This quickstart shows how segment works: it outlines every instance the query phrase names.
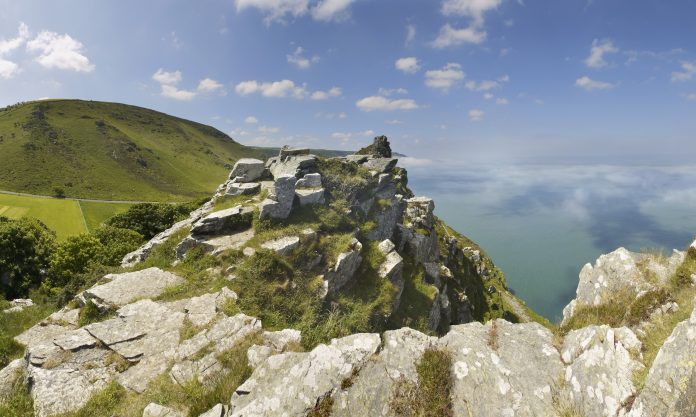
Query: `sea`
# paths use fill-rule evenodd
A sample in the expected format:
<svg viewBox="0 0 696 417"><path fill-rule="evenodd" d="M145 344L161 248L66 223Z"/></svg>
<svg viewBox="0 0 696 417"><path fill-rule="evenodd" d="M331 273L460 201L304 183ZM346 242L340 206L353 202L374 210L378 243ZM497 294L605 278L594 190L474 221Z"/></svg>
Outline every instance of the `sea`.
<svg viewBox="0 0 696 417"><path fill-rule="evenodd" d="M561 320L563 307L575 296L579 272L585 263L594 263L599 256L621 247L634 251L655 250L669 254L674 249L685 250L696 236L696 166L661 167L651 166L613 166L599 165L563 166L529 165L519 166L460 166L444 163L407 163L409 185L416 194L432 197L435 202L435 213L458 231L477 242L506 275L509 287L535 311L554 322Z"/></svg>

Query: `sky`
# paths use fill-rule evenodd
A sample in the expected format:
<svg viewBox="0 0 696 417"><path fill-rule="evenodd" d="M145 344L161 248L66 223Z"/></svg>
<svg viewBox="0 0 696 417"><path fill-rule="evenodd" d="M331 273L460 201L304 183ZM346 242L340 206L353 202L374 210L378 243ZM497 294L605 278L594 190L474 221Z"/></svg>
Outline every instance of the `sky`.
<svg viewBox="0 0 696 417"><path fill-rule="evenodd" d="M407 164L424 166L442 164L573 164L674 165L692 164L696 155L696 24L696 2L685 0L215 0L96 1L92 0L18 1L0 0L0 106L44 98L73 98L119 102L146 107L215 126L243 144L265 146L285 145L352 150L370 143L375 135L388 135L395 151L408 155Z"/></svg>

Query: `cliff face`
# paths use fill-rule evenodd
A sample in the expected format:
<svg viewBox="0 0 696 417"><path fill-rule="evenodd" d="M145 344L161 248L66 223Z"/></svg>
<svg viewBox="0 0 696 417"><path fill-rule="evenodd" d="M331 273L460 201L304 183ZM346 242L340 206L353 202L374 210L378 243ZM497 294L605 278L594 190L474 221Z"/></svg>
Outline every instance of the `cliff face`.
<svg viewBox="0 0 696 417"><path fill-rule="evenodd" d="M20 389L28 390L37 416L52 416L86 407L99 415L148 416L431 416L692 416L696 408L696 317L691 273L696 272L696 249L664 258L618 251L583 269L576 299L566 308L563 325L554 330L506 290L504 276L475 244L452 230L433 215L434 201L410 193L405 170L398 168L384 137L369 148L347 158L318 159L304 150L284 149L270 161L240 160L212 200L123 260L124 272L107 276L97 285L84 291L68 306L16 338L28 348L25 356L0 371L0 399Z"/></svg>

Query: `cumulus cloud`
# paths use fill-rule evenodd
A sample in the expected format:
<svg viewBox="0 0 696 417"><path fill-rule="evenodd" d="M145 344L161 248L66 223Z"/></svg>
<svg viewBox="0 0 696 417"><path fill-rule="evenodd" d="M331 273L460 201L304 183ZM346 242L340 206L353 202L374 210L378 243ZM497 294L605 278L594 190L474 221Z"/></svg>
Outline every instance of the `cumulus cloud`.
<svg viewBox="0 0 696 417"><path fill-rule="evenodd" d="M477 25L482 25L484 20L484 14L489 11L498 8L502 2L502 0L445 0L442 4L441 11L444 16L463 16L472 18Z"/></svg>
<svg viewBox="0 0 696 417"><path fill-rule="evenodd" d="M601 90L606 90L614 88L616 84L611 84L611 83L594 80L587 76L584 76L576 80L575 85L588 91Z"/></svg>
<svg viewBox="0 0 696 417"><path fill-rule="evenodd" d="M389 89L383 88L379 88L378 93L379 95L384 96L400 95L404 95L408 94L408 90L401 88Z"/></svg>
<svg viewBox="0 0 696 417"><path fill-rule="evenodd" d="M286 22L288 18L297 18L309 14L316 20L325 22L346 20L350 15L349 7L356 0L320 0L315 6L308 0L235 0L236 9L239 12L249 8L255 8L264 14L264 20L266 24L277 22Z"/></svg>
<svg viewBox="0 0 696 417"><path fill-rule="evenodd" d="M336 21L343 20L349 17L349 13L348 9L354 0L323 0L312 9L312 16L315 20L328 22L333 20Z"/></svg>
<svg viewBox="0 0 696 417"><path fill-rule="evenodd" d="M286 55L288 63L295 65L298 69L307 69L311 67L315 63L319 62L320 58L316 55L309 58L304 56L304 49L301 47L297 47L297 49L291 54Z"/></svg>
<svg viewBox="0 0 696 417"><path fill-rule="evenodd" d="M452 46L456 46L467 43L476 44L482 44L486 39L487 33L474 26L458 29L453 27L449 24L447 24L441 28L438 36L431 44L434 48L441 49Z"/></svg>
<svg viewBox="0 0 696 417"><path fill-rule="evenodd" d="M430 70L426 72L425 77L426 79L425 84L429 87L441 90L447 92L455 85L465 78L465 74L461 69L461 65L456 63L449 63L441 69L437 70Z"/></svg>
<svg viewBox="0 0 696 417"><path fill-rule="evenodd" d="M193 99L199 94L218 92L221 94L225 94L223 85L217 81L209 78L206 78L200 81L195 91L182 89L178 89L178 85L183 79L181 71L166 71L160 68L153 74L152 79L161 85L161 96L181 101L188 101Z"/></svg>
<svg viewBox="0 0 696 417"><path fill-rule="evenodd" d="M683 61L685 62L681 62L681 67L682 71L676 71L672 73L671 80L673 82L679 82L688 81L692 79L696 73L696 62L689 62Z"/></svg>
<svg viewBox="0 0 696 417"><path fill-rule="evenodd" d="M412 99L394 99L394 100L381 96L368 96L356 102L356 106L361 110L366 112L377 111L411 110L421 107Z"/></svg>
<svg viewBox="0 0 696 417"><path fill-rule="evenodd" d="M418 59L415 57L404 57L396 60L395 64L395 68L405 73L409 74L413 74L419 71L421 67L420 67Z"/></svg>
<svg viewBox="0 0 696 417"><path fill-rule="evenodd" d="M468 112L469 120L475 122L481 121L483 119L485 112L479 109L473 109Z"/></svg>
<svg viewBox="0 0 696 417"><path fill-rule="evenodd" d="M253 80L242 82L236 85L235 90L238 95L245 96L255 94L260 94L265 97L274 98L287 98L304 99L309 98L313 100L325 100L332 97L337 97L342 94L342 90L338 87L333 87L327 91L318 90L313 92L307 89L306 85L297 85L294 81L286 80L271 82L260 82Z"/></svg>
<svg viewBox="0 0 696 417"><path fill-rule="evenodd" d="M27 50L33 52L38 52L41 54L34 59L41 65L47 68L55 68L80 72L91 72L96 68L84 54L84 45L79 41L66 34L61 35L55 32L42 31L33 39L27 43Z"/></svg>
<svg viewBox="0 0 696 417"><path fill-rule="evenodd" d="M586 58L585 63L588 67L593 68L601 68L607 66L608 62L604 58L605 54L616 53L620 50L614 45L612 41L608 40L601 40L595 39L592 44L590 52L590 55Z"/></svg>
<svg viewBox="0 0 696 417"><path fill-rule="evenodd" d="M256 117L252 116L249 116L245 118L245 123L250 124L256 124L258 123L258 119Z"/></svg>
<svg viewBox="0 0 696 417"><path fill-rule="evenodd" d="M13 38L0 40L0 56L10 53L22 46L29 38L29 31L28 27L24 22L20 22L18 30L17 36Z"/></svg>

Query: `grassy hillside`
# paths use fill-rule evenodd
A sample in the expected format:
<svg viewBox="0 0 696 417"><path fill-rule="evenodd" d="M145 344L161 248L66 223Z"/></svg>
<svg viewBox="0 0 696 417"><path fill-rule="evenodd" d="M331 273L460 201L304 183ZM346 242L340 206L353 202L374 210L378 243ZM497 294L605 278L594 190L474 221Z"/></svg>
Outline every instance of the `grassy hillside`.
<svg viewBox="0 0 696 417"><path fill-rule="evenodd" d="M115 200L132 200L171 201L207 196L222 182L236 160L243 157L261 156L260 152L237 143L228 136L214 128L147 109L121 104L73 100L47 100L16 105L0 110L0 189L44 195L53 195L59 187L69 197Z"/></svg>

